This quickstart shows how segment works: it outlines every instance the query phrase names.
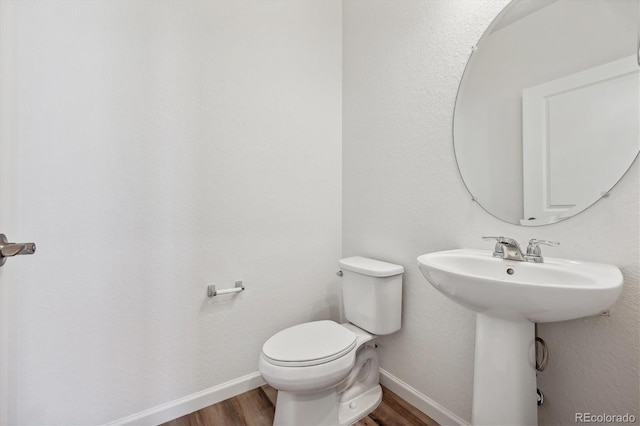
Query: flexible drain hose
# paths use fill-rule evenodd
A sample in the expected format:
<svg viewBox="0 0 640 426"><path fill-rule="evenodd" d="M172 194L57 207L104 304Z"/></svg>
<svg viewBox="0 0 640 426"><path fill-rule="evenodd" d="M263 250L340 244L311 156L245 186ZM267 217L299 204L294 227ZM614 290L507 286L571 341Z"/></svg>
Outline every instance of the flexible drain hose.
<svg viewBox="0 0 640 426"><path fill-rule="evenodd" d="M546 367L548 363L549 359L549 355L547 346L545 341L537 335L537 324L535 324L535 353L536 371L543 371ZM540 344L541 350L538 350L538 343ZM541 358L539 362L539 358ZM538 355L541 354L541 356Z"/></svg>

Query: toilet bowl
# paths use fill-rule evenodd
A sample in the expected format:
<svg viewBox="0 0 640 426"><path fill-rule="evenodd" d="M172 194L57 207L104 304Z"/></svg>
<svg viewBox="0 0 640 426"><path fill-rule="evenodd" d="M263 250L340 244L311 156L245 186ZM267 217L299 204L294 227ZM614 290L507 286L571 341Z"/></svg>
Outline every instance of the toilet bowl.
<svg viewBox="0 0 640 426"><path fill-rule="evenodd" d="M379 384L378 359L372 342L374 336L350 324L339 324L332 321L316 321L293 326L278 333L265 343L259 362L259 369L265 381L278 390L275 425L349 425L373 411L381 401L382 394Z"/></svg>
<svg viewBox="0 0 640 426"><path fill-rule="evenodd" d="M339 324L329 320L309 322L293 326L279 332L266 341L259 359L259 369L266 382L278 391L274 426L292 425L335 426L350 425L367 415L377 407L383 397L379 381L379 364L374 342L376 335L389 334L398 330L400 326L402 266L360 257L342 259L339 263L343 272L343 294L345 313L348 323Z"/></svg>

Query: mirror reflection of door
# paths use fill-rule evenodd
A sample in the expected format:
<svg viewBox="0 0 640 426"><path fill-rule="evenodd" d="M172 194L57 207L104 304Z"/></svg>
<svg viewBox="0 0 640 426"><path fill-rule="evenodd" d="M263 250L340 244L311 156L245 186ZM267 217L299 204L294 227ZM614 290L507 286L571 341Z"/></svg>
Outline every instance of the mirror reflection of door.
<svg viewBox="0 0 640 426"><path fill-rule="evenodd" d="M523 90L523 185L524 221L541 221L554 222L561 218L572 215L573 210L581 211L603 195L619 180L618 171L627 169L629 158L634 158L638 151L637 139L640 132L640 108L638 99L640 68L637 63L637 57L633 55Z"/></svg>
<svg viewBox="0 0 640 426"><path fill-rule="evenodd" d="M494 216L513 224L541 225L565 219L586 209L610 190L630 167L640 150L638 123L640 99L640 74L637 59L640 0L516 0L509 4L483 35L469 61L460 85L454 115L454 146L460 172L468 189L481 206ZM545 93L543 87L552 87L552 91Z"/></svg>

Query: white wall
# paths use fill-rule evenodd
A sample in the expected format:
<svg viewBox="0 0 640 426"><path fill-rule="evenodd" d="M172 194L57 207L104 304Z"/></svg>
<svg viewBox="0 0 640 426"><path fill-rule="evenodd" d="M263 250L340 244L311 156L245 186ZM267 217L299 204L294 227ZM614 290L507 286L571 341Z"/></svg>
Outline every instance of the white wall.
<svg viewBox="0 0 640 426"><path fill-rule="evenodd" d="M341 5L338 1L90 2L2 2L3 32L2 59L5 86L16 92L12 102L3 102L2 123L13 121L17 143L2 136L3 155L15 148L11 161L19 178L8 196L18 198L19 223L1 230L16 239L34 240L39 246L36 256L12 260L0 271L3 299L2 372L8 372L1 389L8 402L3 418L11 424L102 424L256 371L260 346L273 332L305 320L338 317L337 261L341 253ZM243 279L248 289L237 297L206 298L207 282L230 288L236 279Z"/></svg>
<svg viewBox="0 0 640 426"><path fill-rule="evenodd" d="M540 334L550 346L550 365L538 376L538 384L548 399L539 412L540 424L574 424L574 412L640 414L639 370L640 338L638 334L639 312L639 181L637 161L611 194L585 212L565 222L539 228L525 228L498 221L472 202L458 173L452 147L451 124L456 91L471 47L507 1L380 1L346 0L343 9L344 89L343 115L343 255L361 254L405 265L403 328L399 333L380 340L381 366L464 419L470 419L475 322L473 314L440 295L419 273L416 258L419 254L454 248L492 248L479 238L483 235L508 235L522 242L534 237L562 241L561 247L543 250L547 255L617 264L625 275L625 288L610 317L597 317L540 326Z"/></svg>

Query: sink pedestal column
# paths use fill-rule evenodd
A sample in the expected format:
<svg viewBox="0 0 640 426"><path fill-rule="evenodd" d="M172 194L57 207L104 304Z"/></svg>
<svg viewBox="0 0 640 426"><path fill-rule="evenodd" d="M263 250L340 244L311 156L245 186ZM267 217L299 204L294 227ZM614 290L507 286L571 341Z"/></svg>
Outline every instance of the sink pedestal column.
<svg viewBox="0 0 640 426"><path fill-rule="evenodd" d="M509 320L493 317L486 314L477 314L476 325L475 358L472 421L473 425L537 426L537 406L535 356L535 335L534 324L526 320Z"/></svg>

